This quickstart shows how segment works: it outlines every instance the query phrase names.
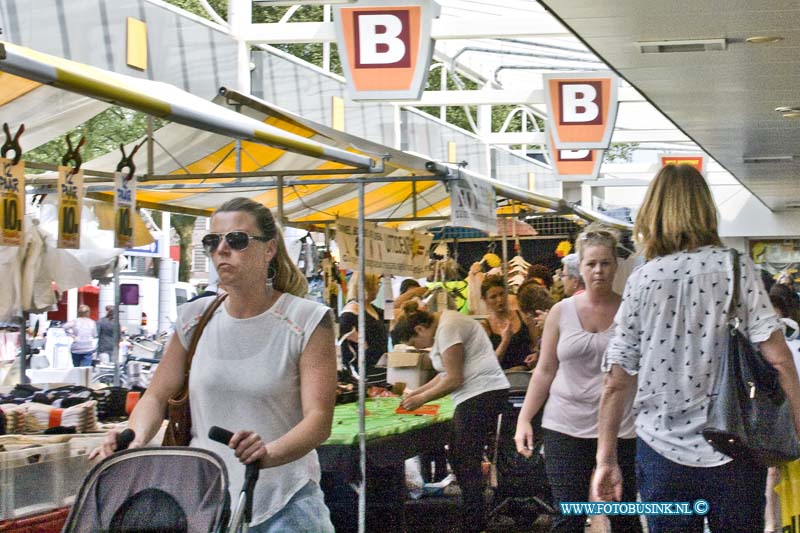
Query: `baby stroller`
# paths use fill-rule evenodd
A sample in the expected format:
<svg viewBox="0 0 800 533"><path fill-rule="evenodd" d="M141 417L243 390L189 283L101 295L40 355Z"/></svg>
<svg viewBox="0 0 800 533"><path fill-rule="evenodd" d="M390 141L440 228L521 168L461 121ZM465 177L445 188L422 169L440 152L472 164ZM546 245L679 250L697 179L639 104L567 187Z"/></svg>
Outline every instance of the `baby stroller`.
<svg viewBox="0 0 800 533"><path fill-rule="evenodd" d="M228 474L224 463L215 453L198 448L176 447L156 447L125 450L133 438L133 431L127 430L118 437L117 449L122 450L108 457L93 467L83 482L64 527L63 533L108 531L131 533L218 533L238 531L247 531L252 508L252 491L258 476L258 467L249 465L237 512L230 522L230 499L228 491ZM227 443L233 434L215 427L210 431L209 438Z"/></svg>
<svg viewBox="0 0 800 533"><path fill-rule="evenodd" d="M509 396L510 408L504 413L500 430L496 463L497 477L497 486L493 494L492 509L489 515L490 524L509 525L511 530L530 531L532 525L540 514L555 514L550 489L545 470L541 437L541 411L533 420L535 441L531 458L526 458L518 453L513 439L516 429L517 420L532 372L506 372L511 385Z"/></svg>

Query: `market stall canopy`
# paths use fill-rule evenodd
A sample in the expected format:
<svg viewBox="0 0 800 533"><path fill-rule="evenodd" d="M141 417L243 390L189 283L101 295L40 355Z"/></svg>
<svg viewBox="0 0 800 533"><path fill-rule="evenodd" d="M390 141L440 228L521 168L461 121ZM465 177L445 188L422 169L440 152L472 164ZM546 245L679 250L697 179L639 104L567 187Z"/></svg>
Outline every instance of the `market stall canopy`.
<svg viewBox="0 0 800 533"><path fill-rule="evenodd" d="M447 218L450 212L450 195L444 181L464 176L490 183L499 196L562 213L576 213L576 208L563 200L540 195L449 165L439 164L421 156L377 144L303 118L252 97L224 89L214 101L207 101L167 84L125 76L0 42L0 70L22 77L168 119L171 123L154 133L152 174L141 177L136 199L139 206L206 216L230 197L247 196L279 212L287 223L311 225L335 221L337 217L358 217L358 184L362 177L366 184L365 210L367 218L409 229ZM111 153L84 164L83 169L108 172L116 166L118 154ZM88 184L87 196L108 201L112 200L111 184ZM582 211L584 218L601 219L618 226L620 221ZM242 140L240 153L231 138ZM224 104L232 104L242 112L238 113Z"/></svg>

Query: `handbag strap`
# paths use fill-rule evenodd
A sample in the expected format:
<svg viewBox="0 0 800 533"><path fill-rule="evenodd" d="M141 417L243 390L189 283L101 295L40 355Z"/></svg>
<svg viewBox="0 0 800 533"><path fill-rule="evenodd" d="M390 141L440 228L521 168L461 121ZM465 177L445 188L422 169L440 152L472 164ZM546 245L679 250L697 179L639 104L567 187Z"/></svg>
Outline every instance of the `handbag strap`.
<svg viewBox="0 0 800 533"><path fill-rule="evenodd" d="M181 391L173 398L182 399L188 392L188 384L191 367L198 343L204 329L210 320L212 316L226 298L228 293L220 293L206 309L194 329L192 337L187 353L187 364L184 376L184 381Z"/></svg>
<svg viewBox="0 0 800 533"><path fill-rule="evenodd" d="M745 317L743 321L738 315L737 309L740 299L740 287L741 273L740 254L737 249L731 248L730 251L732 258L733 267L732 284L732 293L730 303L728 310L728 318L737 330L741 322L744 322L746 327L747 315L745 312Z"/></svg>

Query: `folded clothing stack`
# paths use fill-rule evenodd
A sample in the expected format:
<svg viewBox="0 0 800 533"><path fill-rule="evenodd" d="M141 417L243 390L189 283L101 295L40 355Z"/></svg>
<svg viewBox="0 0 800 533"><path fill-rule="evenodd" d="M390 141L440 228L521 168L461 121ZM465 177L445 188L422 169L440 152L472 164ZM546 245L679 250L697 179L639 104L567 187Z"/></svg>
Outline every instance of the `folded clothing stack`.
<svg viewBox="0 0 800 533"><path fill-rule="evenodd" d="M25 423L26 413L25 408L19 405L11 403L0 404L0 408L5 416L5 434L14 434L23 433L25 429Z"/></svg>
<svg viewBox="0 0 800 533"><path fill-rule="evenodd" d="M24 427L25 433L37 433L55 427L74 427L76 432L83 433L97 431L97 400L90 400L67 408L63 408L32 402L16 407L25 409L25 422Z"/></svg>

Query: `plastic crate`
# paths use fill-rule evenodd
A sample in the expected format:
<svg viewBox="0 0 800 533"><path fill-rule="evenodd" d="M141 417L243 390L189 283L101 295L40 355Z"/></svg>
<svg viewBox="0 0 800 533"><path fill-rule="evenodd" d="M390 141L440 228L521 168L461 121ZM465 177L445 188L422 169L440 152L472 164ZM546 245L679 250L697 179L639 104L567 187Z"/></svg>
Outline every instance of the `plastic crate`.
<svg viewBox="0 0 800 533"><path fill-rule="evenodd" d="M6 451L0 453L0 520L7 520L45 512L71 504L91 466L88 460L88 453L103 440L103 436L98 435L68 438L36 437L27 436L17 439L5 438L1 441Z"/></svg>

